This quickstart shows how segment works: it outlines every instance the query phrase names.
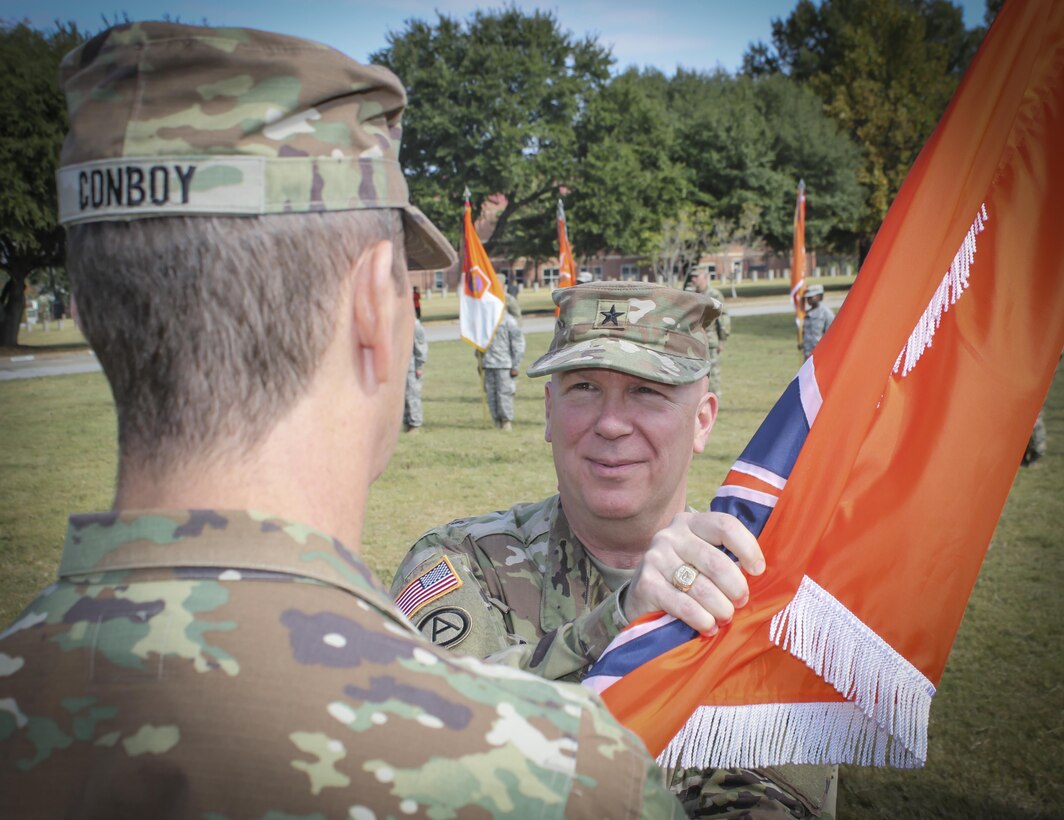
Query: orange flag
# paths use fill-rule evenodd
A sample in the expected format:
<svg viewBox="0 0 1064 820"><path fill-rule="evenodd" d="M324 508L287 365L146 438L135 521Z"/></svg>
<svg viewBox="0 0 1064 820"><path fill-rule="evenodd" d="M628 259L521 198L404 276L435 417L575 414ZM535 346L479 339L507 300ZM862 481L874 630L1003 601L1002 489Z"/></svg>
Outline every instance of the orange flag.
<svg viewBox="0 0 1064 820"><path fill-rule="evenodd" d="M462 265L462 280L459 292L459 321L461 338L481 351L486 350L502 317L505 306L505 293L474 227L469 196L467 190L464 211L464 235Z"/></svg>
<svg viewBox="0 0 1064 820"><path fill-rule="evenodd" d="M732 510L757 530L769 567L763 576L751 579L751 603L714 637L688 639L616 680L623 670L588 676L616 713L666 765L756 766L802 763L920 766L926 758L928 713L963 612L1064 345L1064 156L1064 2L1034 0L1005 3L941 120L903 184L839 316L734 466L712 507ZM657 633L644 621L633 629Z"/></svg>
<svg viewBox="0 0 1064 820"><path fill-rule="evenodd" d="M805 242L805 187L804 180L800 180L797 191L793 230L793 244L790 294L795 311L798 339L798 345L802 343L803 320L805 315L804 296L806 283L805 276L806 257Z"/></svg>
<svg viewBox="0 0 1064 820"><path fill-rule="evenodd" d="M576 275L575 264L568 236L563 201L559 198L557 205L557 221L559 253L559 276L557 288L570 287L576 283ZM561 309L556 307L556 317Z"/></svg>

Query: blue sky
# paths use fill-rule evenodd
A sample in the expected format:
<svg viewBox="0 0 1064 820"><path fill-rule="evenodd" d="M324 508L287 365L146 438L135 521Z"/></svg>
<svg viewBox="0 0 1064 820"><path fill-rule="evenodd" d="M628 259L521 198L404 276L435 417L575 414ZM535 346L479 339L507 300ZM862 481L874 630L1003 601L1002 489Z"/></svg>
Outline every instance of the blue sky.
<svg viewBox="0 0 1064 820"><path fill-rule="evenodd" d="M74 21L84 30L94 32L104 27L103 19L159 19L165 15L186 23L245 26L293 34L326 43L361 61L386 45L386 32L403 30L408 19L436 20L436 11L464 20L474 8L500 8L504 2L478 2L474 0L294 0L129 0L0 0L0 19L7 21L27 20L36 28L48 28L55 20ZM772 18L787 17L797 0L575 0L560 3L519 1L515 4L528 12L537 8L552 12L563 28L579 36L590 34L611 48L619 69L630 65L653 66L671 75L678 65L690 69L711 70L720 66L732 73L740 67L743 54L752 42L770 40ZM963 8L966 26L982 24L986 0L953 0Z"/></svg>

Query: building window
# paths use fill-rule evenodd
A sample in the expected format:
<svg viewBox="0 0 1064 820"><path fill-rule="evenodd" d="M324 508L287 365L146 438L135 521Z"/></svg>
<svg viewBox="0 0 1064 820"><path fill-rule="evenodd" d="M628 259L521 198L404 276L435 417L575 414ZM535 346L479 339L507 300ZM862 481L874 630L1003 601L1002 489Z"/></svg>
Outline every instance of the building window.
<svg viewBox="0 0 1064 820"><path fill-rule="evenodd" d="M520 285L525 285L525 269L515 269L515 275L516 283Z"/></svg>
<svg viewBox="0 0 1064 820"><path fill-rule="evenodd" d="M542 268L544 286L552 286L556 285L559 277L559 268Z"/></svg>
<svg viewBox="0 0 1064 820"><path fill-rule="evenodd" d="M600 264L593 267L593 278L596 280L603 280L603 268Z"/></svg>
<svg viewBox="0 0 1064 820"><path fill-rule="evenodd" d="M712 281L718 280L718 274L717 267L715 263L708 263L707 268L707 278Z"/></svg>
<svg viewBox="0 0 1064 820"><path fill-rule="evenodd" d="M638 267L634 265L621 265L621 279L627 281L638 280Z"/></svg>
<svg viewBox="0 0 1064 820"><path fill-rule="evenodd" d="M442 290L444 286L444 271L436 271L434 275L434 288L438 290Z"/></svg>

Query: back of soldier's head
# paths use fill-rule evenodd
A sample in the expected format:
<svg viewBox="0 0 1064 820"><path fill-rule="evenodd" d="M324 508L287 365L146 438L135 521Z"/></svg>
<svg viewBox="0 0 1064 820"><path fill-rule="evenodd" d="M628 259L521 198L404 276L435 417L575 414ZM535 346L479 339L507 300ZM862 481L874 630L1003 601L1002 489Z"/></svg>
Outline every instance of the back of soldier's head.
<svg viewBox="0 0 1064 820"><path fill-rule="evenodd" d="M382 67L361 65L329 47L287 36L245 29L213 29L169 23L136 23L113 27L67 55L60 72L71 120L58 177L61 221L69 227L68 265L84 328L111 383L118 409L120 443L164 463L214 441L237 447L251 445L302 392L330 339L341 287L361 251L381 238L404 244L411 267L447 267L454 250L410 201L398 157L405 94L397 78ZM405 283L403 253L396 253L396 286Z"/></svg>

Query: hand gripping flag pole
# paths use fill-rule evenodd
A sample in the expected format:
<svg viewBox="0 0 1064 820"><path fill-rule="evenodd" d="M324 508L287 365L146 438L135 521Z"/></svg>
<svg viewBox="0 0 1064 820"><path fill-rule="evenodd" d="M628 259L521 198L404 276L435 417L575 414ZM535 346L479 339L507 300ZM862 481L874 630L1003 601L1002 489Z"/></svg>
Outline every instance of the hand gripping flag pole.
<svg viewBox="0 0 1064 820"><path fill-rule="evenodd" d="M713 638L668 635L645 618L617 638L623 649L660 634L647 663L614 664L612 647L587 677L613 710L667 766L756 766L803 762L919 767L926 760L928 712L966 604L1064 344L1064 150L1064 2L1035 0L1005 5L897 196L840 314L734 465L711 506L734 512L758 534L769 564L765 575L751 579L751 602Z"/></svg>

